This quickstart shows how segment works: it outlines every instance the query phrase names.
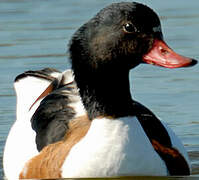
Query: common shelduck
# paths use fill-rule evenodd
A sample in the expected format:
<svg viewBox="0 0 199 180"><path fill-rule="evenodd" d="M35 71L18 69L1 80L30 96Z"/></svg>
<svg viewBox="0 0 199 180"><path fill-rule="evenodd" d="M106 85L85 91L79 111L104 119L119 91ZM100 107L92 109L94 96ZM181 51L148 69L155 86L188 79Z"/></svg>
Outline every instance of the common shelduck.
<svg viewBox="0 0 199 180"><path fill-rule="evenodd" d="M142 63L147 63L168 68L188 67L197 64L196 60L178 55L164 42L159 18L153 10L143 4L132 2L121 2L112 4L103 9L93 18L78 29L70 41L69 48L72 70L61 73L51 69L40 71L36 77L36 71L30 75L21 75L16 79L15 86L17 93L17 119L9 134L4 154L4 171L9 180L13 171L15 177L24 178L47 178L102 177L134 175L145 176L189 175L191 171L189 159L186 151L180 140L166 124L162 122L146 107L131 98L129 83L129 70ZM12 162L20 163L16 169ZM26 81L31 84L25 87ZM41 78L42 71L46 72Z"/></svg>

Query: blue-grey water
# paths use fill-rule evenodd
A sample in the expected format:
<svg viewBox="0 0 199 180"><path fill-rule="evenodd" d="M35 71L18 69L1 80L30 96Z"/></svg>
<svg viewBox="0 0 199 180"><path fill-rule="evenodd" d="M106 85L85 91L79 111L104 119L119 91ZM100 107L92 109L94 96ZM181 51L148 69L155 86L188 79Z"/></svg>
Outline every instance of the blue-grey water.
<svg viewBox="0 0 199 180"><path fill-rule="evenodd" d="M16 76L24 71L40 69L46 67L51 67L63 70L69 67L67 49L67 45L71 36L77 28L94 15L102 8L113 2L120 2L117 0L0 0L0 164L0 178L3 174L2 169L2 157L5 140L11 126L15 120L15 105L16 101L15 94L13 87L13 81ZM180 138L185 146L190 156L193 169L192 175L199 175L199 64L191 68L173 69L173 70L157 67L150 65L141 65L131 71L131 80L133 97L148 107L158 116L170 126ZM199 59L199 1L193 0L170 0L166 1L156 0L141 0L138 2L142 2L153 8L160 15L165 41L176 51L184 55Z"/></svg>

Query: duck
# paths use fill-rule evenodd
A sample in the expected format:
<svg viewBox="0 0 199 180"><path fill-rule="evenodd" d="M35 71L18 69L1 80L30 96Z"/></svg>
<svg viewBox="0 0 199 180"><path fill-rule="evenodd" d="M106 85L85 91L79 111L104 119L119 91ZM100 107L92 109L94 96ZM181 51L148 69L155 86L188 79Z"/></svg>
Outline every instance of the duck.
<svg viewBox="0 0 199 180"><path fill-rule="evenodd" d="M182 143L172 130L151 111L146 107L133 99L130 91L129 76L129 71L142 63L154 65L169 68L191 67L198 62L194 59L182 56L173 51L164 41L159 18L157 14L149 7L140 3L134 2L122 2L111 4L100 11L91 19L80 27L73 35L69 44L69 51L72 70L68 70L62 73L55 70L51 70L43 75L35 75L38 71L28 75L35 80L39 78L42 85L41 90L31 99L27 110L30 114L26 120L28 120L29 132L34 135L31 138L32 146L35 152L28 156L17 171L17 175L20 179L37 178L73 178L84 177L139 176L149 176L190 175L191 171L191 167L188 155ZM27 76L22 75L17 78L16 82L23 87L25 81ZM39 72L43 74L43 70Z"/></svg>

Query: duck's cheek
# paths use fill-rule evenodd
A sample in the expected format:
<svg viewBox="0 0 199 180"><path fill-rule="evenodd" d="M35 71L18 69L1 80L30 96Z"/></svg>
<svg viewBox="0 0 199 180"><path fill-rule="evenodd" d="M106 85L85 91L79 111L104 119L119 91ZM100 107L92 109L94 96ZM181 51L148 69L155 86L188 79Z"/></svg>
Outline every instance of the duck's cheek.
<svg viewBox="0 0 199 180"><path fill-rule="evenodd" d="M187 67L195 65L197 62L196 60L186 57L180 55L175 52L162 40L155 39L152 47L150 51L143 56L143 61L149 64L151 64L168 68L172 68Z"/></svg>

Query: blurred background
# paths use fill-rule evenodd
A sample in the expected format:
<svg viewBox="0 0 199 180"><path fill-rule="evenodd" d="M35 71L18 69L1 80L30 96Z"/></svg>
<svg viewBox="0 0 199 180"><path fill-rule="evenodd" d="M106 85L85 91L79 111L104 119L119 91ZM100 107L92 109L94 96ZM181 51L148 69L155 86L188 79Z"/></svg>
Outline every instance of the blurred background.
<svg viewBox="0 0 199 180"><path fill-rule="evenodd" d="M16 99L13 87L13 81L18 74L28 70L37 70L46 67L52 67L60 70L64 70L71 67L68 60L67 44L75 30L92 17L101 9L112 2L121 2L117 0L48 0L0 0L0 166L0 177L3 177L2 162L3 150L6 138L10 128L15 120L15 109ZM172 128L183 142L189 154L193 169L192 175L199 175L199 65L189 68L175 69L171 70L149 65L142 65L132 70L130 76L132 95L134 98L149 108ZM199 1L193 0L169 0L165 1L157 0L140 0L139 2L146 4L156 11L160 17L165 41L171 47L177 52L184 55L199 59Z"/></svg>

